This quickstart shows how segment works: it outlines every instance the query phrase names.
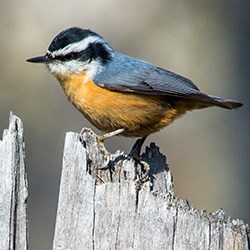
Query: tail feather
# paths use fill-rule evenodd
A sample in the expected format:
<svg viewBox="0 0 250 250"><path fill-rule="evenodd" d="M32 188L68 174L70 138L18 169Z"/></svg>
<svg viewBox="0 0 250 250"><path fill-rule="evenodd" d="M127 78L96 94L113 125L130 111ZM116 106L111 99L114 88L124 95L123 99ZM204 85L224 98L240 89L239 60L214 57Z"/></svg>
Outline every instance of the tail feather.
<svg viewBox="0 0 250 250"><path fill-rule="evenodd" d="M229 99L224 99L220 97L214 96L209 96L209 97L216 102L214 104L217 106L228 109L236 109L242 106L243 104L237 101Z"/></svg>

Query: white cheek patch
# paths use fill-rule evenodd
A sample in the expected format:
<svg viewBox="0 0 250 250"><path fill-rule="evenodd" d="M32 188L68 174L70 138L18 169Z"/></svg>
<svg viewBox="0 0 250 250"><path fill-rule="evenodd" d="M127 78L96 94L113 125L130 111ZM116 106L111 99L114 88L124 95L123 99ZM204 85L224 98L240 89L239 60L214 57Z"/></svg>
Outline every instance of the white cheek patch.
<svg viewBox="0 0 250 250"><path fill-rule="evenodd" d="M89 63L85 63L80 61L74 61L66 61L62 62L56 61L52 63L47 64L47 66L50 72L54 75L62 75L62 76L66 74L80 74L85 73L85 82L89 81L89 80L93 79L96 74L102 71L103 67L100 61L93 60L93 61Z"/></svg>
<svg viewBox="0 0 250 250"><path fill-rule="evenodd" d="M58 74L75 73L79 73L82 71L83 71L85 65L83 62L75 61L63 61L65 62L53 61L55 62L49 63L47 65L49 69L52 74Z"/></svg>
<svg viewBox="0 0 250 250"><path fill-rule="evenodd" d="M100 61L93 60L93 61L85 66L86 72L86 78L89 80L94 78L94 76L102 71L104 66L103 67L101 63L100 62Z"/></svg>

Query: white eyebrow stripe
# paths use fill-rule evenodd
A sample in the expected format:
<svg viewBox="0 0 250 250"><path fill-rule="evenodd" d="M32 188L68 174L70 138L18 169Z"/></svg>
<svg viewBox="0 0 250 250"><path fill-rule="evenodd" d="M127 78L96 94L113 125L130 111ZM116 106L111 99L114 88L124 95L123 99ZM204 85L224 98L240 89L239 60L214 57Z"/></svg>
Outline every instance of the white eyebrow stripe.
<svg viewBox="0 0 250 250"><path fill-rule="evenodd" d="M53 52L47 51L47 53L51 55L53 57L59 56L63 56L70 53L75 52L79 52L85 50L88 46L90 44L96 42L101 41L103 40L99 37L95 36L90 36L78 42L77 42L70 44L63 48Z"/></svg>

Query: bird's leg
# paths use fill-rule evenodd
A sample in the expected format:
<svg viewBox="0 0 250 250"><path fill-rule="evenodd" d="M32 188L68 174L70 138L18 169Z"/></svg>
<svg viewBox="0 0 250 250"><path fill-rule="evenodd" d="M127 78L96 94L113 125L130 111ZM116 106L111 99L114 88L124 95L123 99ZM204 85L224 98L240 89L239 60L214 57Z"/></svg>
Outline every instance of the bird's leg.
<svg viewBox="0 0 250 250"><path fill-rule="evenodd" d="M104 135L99 136L99 140L102 142L104 142L105 139L106 141L106 139L111 137L122 133L123 131L124 133L124 129L122 128L120 129L118 129L114 131L108 133L102 134Z"/></svg>
<svg viewBox="0 0 250 250"><path fill-rule="evenodd" d="M141 148L147 137L143 137L138 139L137 139L130 152L129 155L135 158L139 159L140 155Z"/></svg>
<svg viewBox="0 0 250 250"><path fill-rule="evenodd" d="M140 163L135 165L137 165L137 166L135 170L136 172L136 188L139 190L144 182L148 181L149 179L149 175L150 167L148 163L140 159L140 154L141 148L147 137L146 136L138 139L137 139L130 152L129 155L134 158L135 162Z"/></svg>

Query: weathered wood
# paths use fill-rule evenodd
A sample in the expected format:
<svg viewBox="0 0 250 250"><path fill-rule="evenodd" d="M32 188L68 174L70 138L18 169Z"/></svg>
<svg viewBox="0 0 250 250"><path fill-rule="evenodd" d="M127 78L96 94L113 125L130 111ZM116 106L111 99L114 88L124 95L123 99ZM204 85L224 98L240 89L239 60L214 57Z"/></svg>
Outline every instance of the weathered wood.
<svg viewBox="0 0 250 250"><path fill-rule="evenodd" d="M243 221L227 218L222 210L209 214L203 211L198 211L186 201L174 197L172 177L167 165L165 156L161 155L157 147L153 144L148 148L140 161L132 159L120 152L110 154L92 131L85 129L81 135L71 132L66 134L58 208L53 249L57 250L62 249L178 249L249 249L249 228Z"/></svg>
<svg viewBox="0 0 250 250"><path fill-rule="evenodd" d="M3 138L0 142L0 250L11 249L15 250L20 249L24 250L28 248L28 244L27 227L28 229L26 212L27 206L26 202L28 194L27 187L27 182L24 159L25 159L23 136L23 125L20 119L11 113L9 121L9 128L3 131Z"/></svg>

